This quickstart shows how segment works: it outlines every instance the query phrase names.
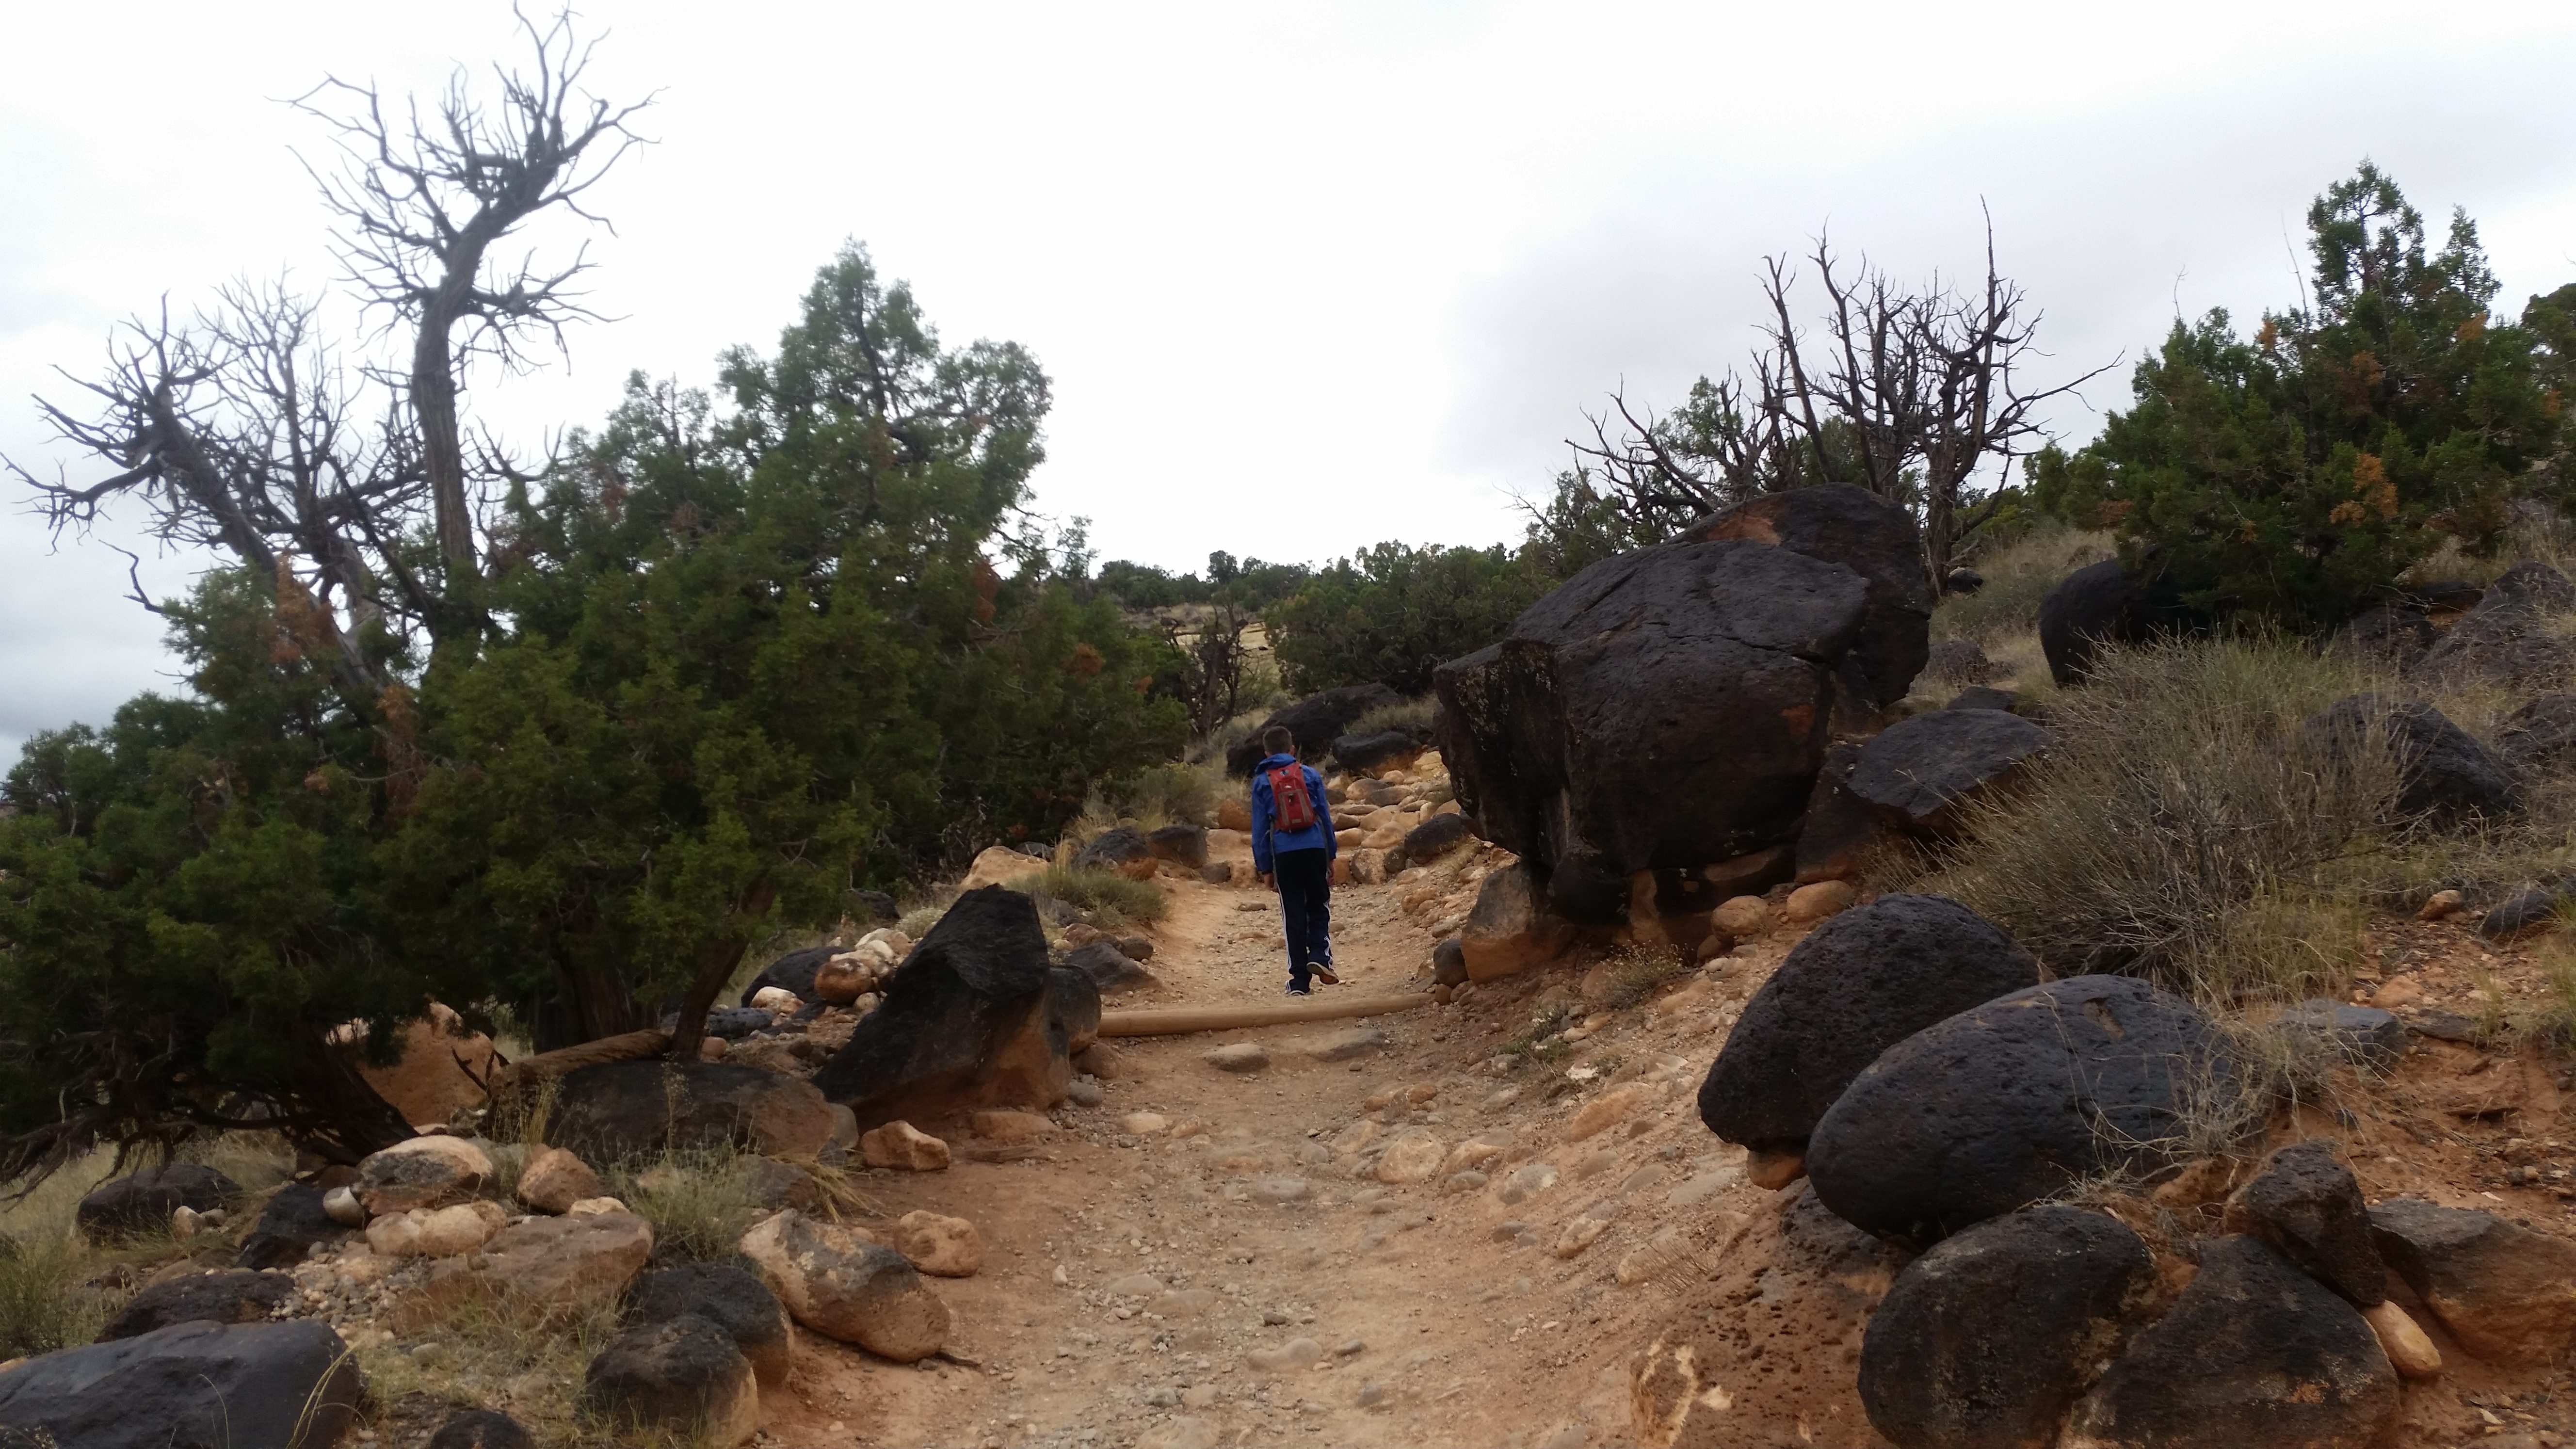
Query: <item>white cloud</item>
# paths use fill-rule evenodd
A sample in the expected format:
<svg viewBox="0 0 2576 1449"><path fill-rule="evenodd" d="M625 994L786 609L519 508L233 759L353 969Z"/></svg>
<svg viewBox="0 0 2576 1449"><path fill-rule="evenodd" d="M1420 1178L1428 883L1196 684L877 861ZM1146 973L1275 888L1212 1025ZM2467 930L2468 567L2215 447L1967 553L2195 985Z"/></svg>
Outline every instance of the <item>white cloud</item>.
<svg viewBox="0 0 2576 1449"><path fill-rule="evenodd" d="M1516 534L1509 491L1543 487L1583 409L1620 383L1658 399L1744 354L1763 253L1802 247L1819 224L1902 275L1974 265L1984 197L2007 265L2049 314L2045 341L2070 370L2152 346L2174 311L2287 301L2306 201L2366 152L2388 166L2430 212L2463 202L2482 222L2511 300L2576 276L2576 123L2561 100L2576 33L2564 7L2447 6L2438 17L2393 5L1928 6L1076 7L608 3L598 79L615 95L663 89L642 150L598 196L618 234L595 238L600 309L623 320L577 332L570 366L478 392L472 402L523 442L602 413L629 368L703 382L722 346L772 341L813 271L846 236L867 239L887 272L909 278L951 339L1005 335L1031 344L1059 384L1040 505L1090 517L1107 553L1190 567L1214 547L1269 557L1320 557L1385 537L1479 543ZM108 324L166 294L187 305L234 273L329 275L321 215L289 147L320 153L319 133L276 102L332 69L398 89L436 85L452 55L484 60L508 50L507 7L481 0L422 11L279 3L56 8L15 18L0 88L0 450L37 462L55 457L20 398L91 367ZM0 742L155 684L155 623L125 603L123 560L96 549L46 559L42 533L10 503L0 519ZM2127 387L2107 378L2091 401L2116 406Z"/></svg>

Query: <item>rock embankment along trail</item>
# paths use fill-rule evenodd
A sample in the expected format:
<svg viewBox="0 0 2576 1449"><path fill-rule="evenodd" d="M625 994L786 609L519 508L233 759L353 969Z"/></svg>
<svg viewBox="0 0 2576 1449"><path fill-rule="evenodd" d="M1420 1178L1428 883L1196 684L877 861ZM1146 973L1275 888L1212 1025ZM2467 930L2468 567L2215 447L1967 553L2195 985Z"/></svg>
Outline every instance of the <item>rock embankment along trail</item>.
<svg viewBox="0 0 2576 1449"><path fill-rule="evenodd" d="M1692 1095L1743 994L1786 946L1757 945L1650 1001L1615 1010L1584 1005L1570 971L1473 988L1460 1001L1369 1017L1115 1040L1098 1106L1063 1108L1015 1161L961 1160L944 1173L871 1175L863 1183L891 1215L919 1208L974 1219L988 1247L981 1275L939 1285L957 1320L950 1357L900 1369L808 1336L790 1391L771 1400L767 1435L779 1444L1209 1447L1258 1444L1579 1446L1631 1443L1627 1365L1674 1304L1670 1286L1771 1196L1744 1183L1741 1150L1718 1143L1697 1120ZM1177 882L1154 967L1164 983L1142 1010L1283 1006L1275 905L1260 891ZM1318 1002L1418 991L1440 893L1481 869L1471 855L1414 879L1336 891L1335 942L1344 984ZM1558 1018L1582 1040L1546 1061L1501 1049L1532 1036L1534 1018Z"/></svg>

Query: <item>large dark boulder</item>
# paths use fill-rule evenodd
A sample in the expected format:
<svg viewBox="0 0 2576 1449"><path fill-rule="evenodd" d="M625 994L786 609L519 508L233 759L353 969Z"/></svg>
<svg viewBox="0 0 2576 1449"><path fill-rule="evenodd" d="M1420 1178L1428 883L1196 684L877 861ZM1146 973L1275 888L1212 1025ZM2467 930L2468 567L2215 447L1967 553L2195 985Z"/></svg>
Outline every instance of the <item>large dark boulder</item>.
<svg viewBox="0 0 2576 1449"><path fill-rule="evenodd" d="M763 969L745 988L740 998L740 1005L747 1008L758 991L768 987L781 988L809 1003L818 1000L814 987L817 972L831 957L844 951L846 947L825 945L787 953Z"/></svg>
<svg viewBox="0 0 2576 1449"><path fill-rule="evenodd" d="M2537 883L2518 888L2488 910L2480 919L2477 931L2490 940L2512 940L2554 928L2561 922L2570 894L2557 883Z"/></svg>
<svg viewBox="0 0 2576 1449"><path fill-rule="evenodd" d="M1850 780L1860 761L1862 745L1843 741L1830 746L1814 781L1795 845L1794 872L1798 884L1859 877L1871 856L1889 840L1889 825L1879 811L1850 791Z"/></svg>
<svg viewBox="0 0 2576 1449"><path fill-rule="evenodd" d="M2255 1176L2228 1198L2224 1218L2226 1230L2256 1237L2357 1306L2367 1309L2386 1300L2387 1270L2371 1237L2368 1210L2356 1179L2325 1142L2311 1138L2274 1151Z"/></svg>
<svg viewBox="0 0 2576 1449"><path fill-rule="evenodd" d="M674 1319L641 1325L616 1336L593 1359L586 1372L581 1402L585 1415L616 1430L640 1436L731 1447L748 1439L759 1423L759 1391L754 1370L727 1333L703 1317L686 1315Z"/></svg>
<svg viewBox="0 0 2576 1449"><path fill-rule="evenodd" d="M1891 823L1920 836L1947 834L1957 826L1960 807L2009 781L2025 761L2045 750L2050 738L2045 728L2015 715L1996 709L1957 708L1929 712L1900 722L1865 743L1846 786L1855 797L1879 811Z"/></svg>
<svg viewBox="0 0 2576 1449"><path fill-rule="evenodd" d="M1474 840L1472 824L1461 812L1431 816L1410 830L1395 851L1390 852L1389 868L1400 869L1410 865L1426 864Z"/></svg>
<svg viewBox="0 0 2576 1449"><path fill-rule="evenodd" d="M235 1265L245 1269L290 1268L306 1259L315 1245L339 1242L350 1230L332 1220L324 1208L325 1189L313 1183L290 1183L279 1188L267 1201L242 1244Z"/></svg>
<svg viewBox="0 0 2576 1449"><path fill-rule="evenodd" d="M1071 1082L1071 1039L1081 1034L1088 978L1075 971L1050 972L1047 944L1029 897L996 885L965 893L919 942L888 983L883 1003L859 1023L848 1043L815 1072L812 1084L856 1113L862 1131L899 1118L921 1122L976 1106L1048 1107L1063 1099ZM1096 1032L1097 992L1093 987L1087 1005Z"/></svg>
<svg viewBox="0 0 2576 1449"><path fill-rule="evenodd" d="M2125 1321L2151 1297L2156 1279L2153 1257L2139 1236L2113 1218L2064 1206L2047 1206L1984 1222L1940 1243L1905 1267L1869 1321L1860 1358L1859 1390L1872 1426L1901 1449L2018 1449L2055 1444L2057 1429L2099 1362L2118 1350L2126 1335Z"/></svg>
<svg viewBox="0 0 2576 1449"><path fill-rule="evenodd" d="M834 1117L823 1095L803 1080L748 1065L726 1062L643 1060L588 1066L561 1077L555 1106L545 1125L548 1144L571 1149L589 1162L601 1163L678 1148L689 1149L730 1145L769 1156L810 1157L820 1154L833 1138Z"/></svg>
<svg viewBox="0 0 2576 1449"><path fill-rule="evenodd" d="M1751 541L1853 569L1868 582L1862 635L1851 650L1852 684L1865 705L1881 708L1902 698L1929 658L1928 618L1935 599L1922 570L1920 534L1905 511L1861 489L1835 483L1764 495L1694 523L1677 536L1685 542Z"/></svg>
<svg viewBox="0 0 2576 1449"><path fill-rule="evenodd" d="M1826 486L1767 496L1695 527L1682 539L1591 565L1523 614L1499 643L1437 670L1439 742L1460 801L1484 838L1517 853L1555 911L1575 920L1617 920L1627 907L1636 872L1682 875L1795 839L1838 708L1874 710L1900 697L1925 659L1929 600L1911 521L1901 510L1849 487Z"/></svg>
<svg viewBox="0 0 2576 1449"><path fill-rule="evenodd" d="M59 1449L243 1449L245 1445L324 1449L338 1442L355 1418L361 1392L359 1369L339 1335L323 1322L301 1319L262 1323L181 1322L143 1334L31 1358L0 1376L0 1426L48 1432Z"/></svg>
<svg viewBox="0 0 2576 1449"><path fill-rule="evenodd" d="M81 1198L75 1210L76 1221L83 1232L96 1241L167 1229L175 1209L184 1206L200 1212L222 1206L242 1191L234 1181L217 1169L197 1163L174 1162L141 1170L101 1185Z"/></svg>
<svg viewBox="0 0 2576 1449"><path fill-rule="evenodd" d="M1953 685L1980 685L1990 682L1999 671L1976 640L1953 639L1931 643L1921 679Z"/></svg>
<svg viewBox="0 0 2576 1449"><path fill-rule="evenodd" d="M1199 869L1208 863L1209 853L1207 829L1202 826L1184 823L1164 826L1150 832L1147 838L1150 848L1157 859L1171 862L1193 870Z"/></svg>
<svg viewBox="0 0 2576 1449"><path fill-rule="evenodd" d="M2553 692L2537 696L2516 709L2496 730L2496 753L2516 768L2530 774L2555 769L2576 755L2576 693Z"/></svg>
<svg viewBox="0 0 2576 1449"><path fill-rule="evenodd" d="M1082 847L1073 861L1077 869L1113 872L1138 879L1150 878L1156 871L1158 857L1150 838L1139 829L1118 827L1101 833Z"/></svg>
<svg viewBox="0 0 2576 1449"><path fill-rule="evenodd" d="M2029 1205L2105 1168L2163 1162L2189 1114L2231 1109L2238 1089L2236 1062L2216 1026L2190 1003L2137 979L2089 974L2016 991L1933 1024L1882 1053L1825 1112L1810 1140L1805 1166L1823 1203L1850 1222L1896 1239L1921 1243Z"/></svg>
<svg viewBox="0 0 2576 1449"><path fill-rule="evenodd" d="M2546 563L2527 559L2512 566L2486 590L2476 605L2416 662L2415 671L2431 678L2501 684L2561 680L2576 667L2576 643L2553 633L2550 617L2576 607L2576 583Z"/></svg>
<svg viewBox="0 0 2576 1449"><path fill-rule="evenodd" d="M264 1322L271 1318L275 1309L297 1297L294 1281L288 1274L242 1270L223 1270L169 1279L143 1289L99 1333L98 1341L132 1338L177 1323L203 1321L226 1324Z"/></svg>
<svg viewBox="0 0 2576 1449"><path fill-rule="evenodd" d="M1801 1151L1817 1123L1857 1076L1889 1047L1950 1016L2038 982L2038 963L1998 928L1957 901L1936 895L1892 894L1837 915L1802 939L1744 1009L1699 1091L1700 1118L1717 1136L1767 1152Z"/></svg>
<svg viewBox="0 0 2576 1449"><path fill-rule="evenodd" d="M2079 684L2089 672L2095 647L2105 644L2140 644L2171 636L2188 636L2207 631L2212 618L2184 602L2180 585L2162 568L2152 563L2133 573L2117 559L2108 559L2073 572L2042 600L2038 618L2039 640L2054 681L2062 686Z"/></svg>
<svg viewBox="0 0 2576 1449"><path fill-rule="evenodd" d="M1108 940L1093 940L1069 951L1060 968L1078 971L1088 977L1101 995L1111 995L1159 984L1154 975Z"/></svg>
<svg viewBox="0 0 2576 1449"><path fill-rule="evenodd" d="M1341 770L1354 774L1372 774L1385 769L1407 767L1429 747L1429 731L1413 728L1404 728L1359 735L1344 735L1332 741L1331 756Z"/></svg>
<svg viewBox="0 0 2576 1449"><path fill-rule="evenodd" d="M2161 1449L2365 1449L2374 1444L2398 1410L2401 1394L2394 1369L2359 1311L2253 1238L2228 1235L2199 1244L2199 1271L2164 1317L2138 1334L2073 1413L2065 1442L2072 1445L2152 1446Z"/></svg>
<svg viewBox="0 0 2576 1449"><path fill-rule="evenodd" d="M2443 1207L2421 1199L2398 1197L2368 1210L2373 1241L2389 1269L2402 1279L2469 1355L2500 1363L2537 1364L2561 1360L2576 1339L2576 1242L2516 1224L2490 1212Z"/></svg>
<svg viewBox="0 0 2576 1449"><path fill-rule="evenodd" d="M2373 664L2403 669L2414 665L2441 637L2423 603L2409 597L2373 604L2336 629L2329 642L2332 648Z"/></svg>
<svg viewBox="0 0 2576 1449"><path fill-rule="evenodd" d="M2512 771L2503 760L2428 703L2365 693L2345 697L2302 723L2302 732L2311 747L2336 757L2353 758L2376 737L2394 753L2404 774L2395 808L2400 815L2451 824L2473 816L2493 817L2513 812L2521 802Z"/></svg>
<svg viewBox="0 0 2576 1449"><path fill-rule="evenodd" d="M1276 712L1227 752L1226 768L1231 777L1246 778L1265 755L1261 740L1269 727L1283 727L1290 731L1301 759L1310 764L1323 762L1335 741L1349 732L1352 724L1373 711L1402 704L1402 697L1384 683L1371 683L1328 690L1312 695Z"/></svg>
<svg viewBox="0 0 2576 1449"><path fill-rule="evenodd" d="M783 1388L792 1364L793 1328L785 1308L745 1261L693 1263L647 1272L631 1288L626 1310L630 1322L647 1324L671 1321L694 1314L722 1329L751 1364L761 1389L776 1393Z"/></svg>

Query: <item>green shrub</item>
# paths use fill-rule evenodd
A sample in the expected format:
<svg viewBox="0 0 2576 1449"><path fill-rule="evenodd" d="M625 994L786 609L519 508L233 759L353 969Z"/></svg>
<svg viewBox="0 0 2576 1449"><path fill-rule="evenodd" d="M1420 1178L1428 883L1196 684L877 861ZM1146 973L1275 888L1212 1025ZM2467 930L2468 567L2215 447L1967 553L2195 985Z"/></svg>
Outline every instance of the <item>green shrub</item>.
<svg viewBox="0 0 2576 1449"><path fill-rule="evenodd" d="M2450 538L2478 557L2494 556L2512 519L2509 498L2536 490L2562 504L2568 424L2562 396L2575 286L2530 302L2519 323L2490 315L2498 290L2469 219L2456 212L2443 245L2428 253L2424 217L2367 161L2352 179L2334 184L2309 210L2314 304L2265 315L2254 337L2239 337L2223 310L2174 327L2162 346L2136 368L2132 409L2108 415L2100 439L2069 457L2050 448L2033 461L2032 494L2041 508L2084 526L2118 525L2125 554L2155 554L2195 607L2267 619L2300 630L2333 626L2388 590L2407 569Z"/></svg>
<svg viewBox="0 0 2576 1449"><path fill-rule="evenodd" d="M2106 970L2146 974L2186 993L2220 1000L2338 986L2358 949L2357 863L2398 843L2389 816L2401 778L2393 752L2365 747L2354 760L2309 745L2297 727L2307 715L2367 683L2351 664L2278 639L2238 639L2107 652L2092 685L2060 695L2052 708L2057 740L2010 791L1970 805L1964 839L1939 860L1924 888L1947 892L2000 923L2059 976Z"/></svg>
<svg viewBox="0 0 2576 1449"><path fill-rule="evenodd" d="M1287 687L1300 694L1351 684L1382 682L1409 696L1428 693L1436 666L1500 640L1512 622L1557 583L1532 559L1503 548L1413 547L1389 541L1319 569L1298 593L1269 614L1276 651Z"/></svg>

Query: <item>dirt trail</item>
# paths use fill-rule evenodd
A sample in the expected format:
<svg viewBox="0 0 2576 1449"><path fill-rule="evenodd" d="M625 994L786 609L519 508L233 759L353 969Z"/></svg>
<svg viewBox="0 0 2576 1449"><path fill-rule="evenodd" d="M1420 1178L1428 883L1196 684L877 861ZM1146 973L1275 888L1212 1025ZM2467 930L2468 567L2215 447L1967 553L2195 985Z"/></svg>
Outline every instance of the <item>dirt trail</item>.
<svg viewBox="0 0 2576 1449"><path fill-rule="evenodd" d="M1682 1203L1705 1212L1741 1194L1740 1152L1717 1144L1697 1122L1690 1095L1733 1014L1720 992L1694 992L1695 1010L1627 1009L1565 1059L1507 1074L1490 1065L1500 1044L1526 1031L1540 997L1565 998L1570 981L1557 973L1473 992L1464 1003L1368 1019L1115 1043L1118 1067L1100 1106L1059 1110L1060 1130L1024 1160L863 1179L890 1216L918 1207L973 1219L987 1244L980 1275L937 1284L956 1315L955 1362L899 1368L807 1334L791 1392L768 1405L767 1442L783 1445L1106 1446L1188 1449L1250 1444L1594 1446L1629 1442L1625 1365L1662 1290L1653 1278L1621 1287L1616 1266ZM1153 966L1164 986L1120 1005L1157 1006L1276 1000L1284 984L1275 898L1256 890L1177 881ZM1403 987L1433 941L1399 906L1404 884L1338 889L1334 935L1344 991L1374 995ZM1366 1151L1411 1130L1445 1156L1479 1136L1502 1146L1463 1179L1455 1157L1424 1181L1384 1183ZM1584 1142L1569 1142L1568 1118L1608 1095L1634 1109ZM1206 1064L1208 1050L1238 1040L1263 1046L1269 1066L1237 1075ZM1314 1047L1349 1031L1385 1038L1346 1060L1318 1060ZM1255 1367L1264 1351L1286 1351L1285 1367Z"/></svg>

